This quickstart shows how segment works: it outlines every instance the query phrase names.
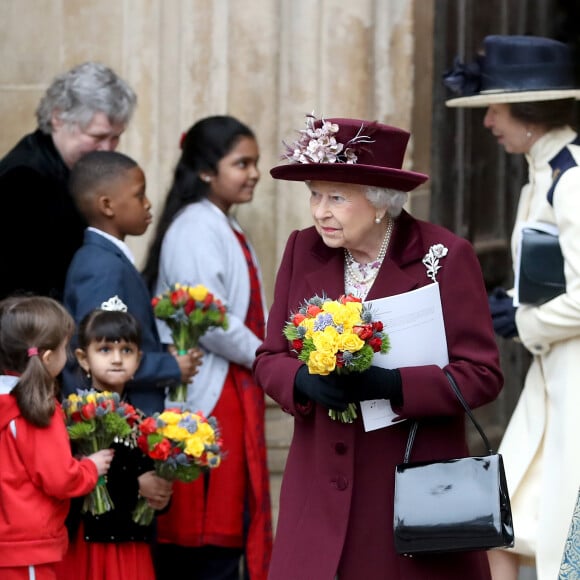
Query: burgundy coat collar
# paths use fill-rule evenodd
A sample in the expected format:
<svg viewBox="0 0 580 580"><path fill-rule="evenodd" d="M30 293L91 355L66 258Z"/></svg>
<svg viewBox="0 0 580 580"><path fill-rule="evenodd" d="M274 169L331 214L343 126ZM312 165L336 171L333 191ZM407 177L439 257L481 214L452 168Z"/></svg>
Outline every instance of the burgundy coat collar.
<svg viewBox="0 0 580 580"><path fill-rule="evenodd" d="M391 241L387 254L376 280L367 297L369 300L406 292L425 284L426 279L420 280L404 271L409 265L423 259L426 251L417 220L404 211L396 219ZM312 250L313 255L320 264L320 268L307 275L306 280L312 288L319 287L322 279L329 297L336 299L344 290L344 256L343 251L326 246L320 237L313 245Z"/></svg>

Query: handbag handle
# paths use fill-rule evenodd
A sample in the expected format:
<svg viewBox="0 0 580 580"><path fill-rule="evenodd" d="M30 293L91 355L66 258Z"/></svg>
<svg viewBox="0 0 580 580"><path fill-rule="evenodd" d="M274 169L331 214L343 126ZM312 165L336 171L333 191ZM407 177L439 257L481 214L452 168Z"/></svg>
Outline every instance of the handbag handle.
<svg viewBox="0 0 580 580"><path fill-rule="evenodd" d="M455 394L465 410L471 421L479 433L489 454L494 454L488 439L479 423L478 423L469 406L465 400L453 376L446 370L444 372ZM405 451L403 463L408 463L418 426L418 421L414 421L410 430Z"/></svg>

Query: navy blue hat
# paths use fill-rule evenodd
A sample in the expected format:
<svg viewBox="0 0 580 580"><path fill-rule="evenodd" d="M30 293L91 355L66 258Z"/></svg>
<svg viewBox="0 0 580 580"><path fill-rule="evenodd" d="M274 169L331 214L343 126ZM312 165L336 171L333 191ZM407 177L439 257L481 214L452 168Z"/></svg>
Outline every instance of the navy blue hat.
<svg viewBox="0 0 580 580"><path fill-rule="evenodd" d="M453 69L444 74L444 84L459 96L445 101L448 107L481 107L496 103L535 102L571 98L580 99L580 89L575 81L573 54L570 46L552 39L534 36L500 35L491 35L484 38L484 53L478 56L474 62L465 65L456 58Z"/></svg>

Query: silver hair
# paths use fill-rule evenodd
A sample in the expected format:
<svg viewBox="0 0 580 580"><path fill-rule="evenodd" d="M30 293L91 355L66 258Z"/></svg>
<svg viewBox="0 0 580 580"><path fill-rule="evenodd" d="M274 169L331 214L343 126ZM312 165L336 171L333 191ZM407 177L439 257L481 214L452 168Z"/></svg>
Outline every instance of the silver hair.
<svg viewBox="0 0 580 580"><path fill-rule="evenodd" d="M386 208L389 215L394 218L400 214L408 198L408 193L394 189L371 186L366 187L365 194L368 200L375 208L379 209Z"/></svg>
<svg viewBox="0 0 580 580"><path fill-rule="evenodd" d="M56 77L51 84L37 107L36 114L39 129L49 135L52 131L51 119L55 111L64 123L68 125L78 125L82 130L90 124L95 113L100 112L104 113L112 124L118 124L125 125L129 122L136 107L137 98L133 89L110 68L100 63L94 62L85 62Z"/></svg>

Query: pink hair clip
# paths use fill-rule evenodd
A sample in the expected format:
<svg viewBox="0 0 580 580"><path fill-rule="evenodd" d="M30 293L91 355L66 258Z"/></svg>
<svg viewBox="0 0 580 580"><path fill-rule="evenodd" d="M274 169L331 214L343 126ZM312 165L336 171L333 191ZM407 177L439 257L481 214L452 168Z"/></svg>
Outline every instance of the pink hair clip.
<svg viewBox="0 0 580 580"><path fill-rule="evenodd" d="M38 356L39 352L37 347L29 347L27 351L28 357L30 358L34 356Z"/></svg>

